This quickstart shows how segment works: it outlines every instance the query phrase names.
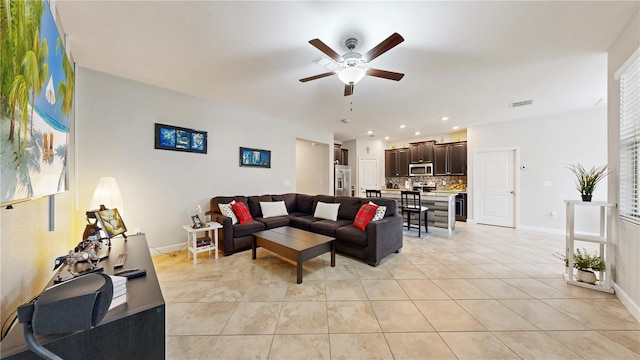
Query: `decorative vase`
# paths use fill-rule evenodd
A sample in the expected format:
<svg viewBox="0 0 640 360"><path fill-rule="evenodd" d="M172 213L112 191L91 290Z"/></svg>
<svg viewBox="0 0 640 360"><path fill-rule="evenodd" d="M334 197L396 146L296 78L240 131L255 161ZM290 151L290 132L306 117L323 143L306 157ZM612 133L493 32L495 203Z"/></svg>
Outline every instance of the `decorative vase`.
<svg viewBox="0 0 640 360"><path fill-rule="evenodd" d="M578 269L576 275L577 281L591 284L595 284L597 280L596 276L594 272Z"/></svg>
<svg viewBox="0 0 640 360"><path fill-rule="evenodd" d="M581 195L583 201L586 202L590 202L592 198L592 195Z"/></svg>

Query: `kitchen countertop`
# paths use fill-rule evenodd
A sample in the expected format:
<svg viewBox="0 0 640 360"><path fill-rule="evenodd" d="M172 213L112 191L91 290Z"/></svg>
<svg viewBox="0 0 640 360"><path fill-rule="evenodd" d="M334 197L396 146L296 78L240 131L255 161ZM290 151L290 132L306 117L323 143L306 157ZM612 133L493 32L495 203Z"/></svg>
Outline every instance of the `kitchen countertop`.
<svg viewBox="0 0 640 360"><path fill-rule="evenodd" d="M463 191L446 191L442 191L420 192L422 198L423 197L452 197ZM389 194L400 195L400 192L404 189L385 189L381 190L382 195L383 194Z"/></svg>

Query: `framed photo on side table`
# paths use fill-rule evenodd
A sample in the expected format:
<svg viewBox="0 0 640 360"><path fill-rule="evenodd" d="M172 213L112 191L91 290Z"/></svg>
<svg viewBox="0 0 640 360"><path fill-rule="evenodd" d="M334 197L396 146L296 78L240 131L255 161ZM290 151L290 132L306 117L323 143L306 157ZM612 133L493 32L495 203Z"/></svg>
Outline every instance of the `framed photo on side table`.
<svg viewBox="0 0 640 360"><path fill-rule="evenodd" d="M198 215L195 215L191 217L193 223L192 227L196 229L199 228L203 227L204 225Z"/></svg>

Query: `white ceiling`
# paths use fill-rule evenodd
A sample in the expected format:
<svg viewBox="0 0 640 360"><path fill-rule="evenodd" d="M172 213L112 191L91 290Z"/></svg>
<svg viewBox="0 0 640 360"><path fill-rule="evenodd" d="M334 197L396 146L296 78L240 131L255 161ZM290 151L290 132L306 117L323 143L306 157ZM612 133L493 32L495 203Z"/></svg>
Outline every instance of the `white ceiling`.
<svg viewBox="0 0 640 360"><path fill-rule="evenodd" d="M77 65L191 95L262 112L334 132L337 140L367 138L370 129L378 140L390 135L391 140L411 138L416 130L424 135L449 133L454 125L464 128L474 125L591 108L606 104L606 52L638 9L640 2L519 2L327 2L102 1L77 1L57 0L55 4L64 30L70 37L70 48ZM368 76L356 85L353 96L343 97L344 86L335 75L301 84L298 79L327 71L313 61L323 54L307 42L317 37L340 54L348 52L343 42L354 35L361 41L355 51L364 53L394 32L398 32L405 38L404 42L371 62L372 67L407 74L398 82ZM534 99L533 105L512 109L509 103ZM451 119L445 122L440 120L444 115Z"/></svg>

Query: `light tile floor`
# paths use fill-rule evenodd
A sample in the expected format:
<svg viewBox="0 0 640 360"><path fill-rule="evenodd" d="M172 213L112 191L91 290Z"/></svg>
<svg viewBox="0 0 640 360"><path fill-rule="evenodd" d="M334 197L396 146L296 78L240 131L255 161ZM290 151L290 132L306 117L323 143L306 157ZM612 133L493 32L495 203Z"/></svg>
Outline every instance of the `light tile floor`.
<svg viewBox="0 0 640 360"><path fill-rule="evenodd" d="M375 269L356 259L338 255L335 268L331 268L328 254L305 262L303 284L296 284L295 266L260 248L257 260L251 260L251 251L217 259L201 253L195 268L183 250L176 255L155 255L154 260L167 306L166 323L167 359L640 359L640 325L614 295L565 284L562 279L563 263L552 255L564 252L564 236L498 227L458 223L453 235L435 228L424 240L405 236L402 253L390 255Z"/></svg>

